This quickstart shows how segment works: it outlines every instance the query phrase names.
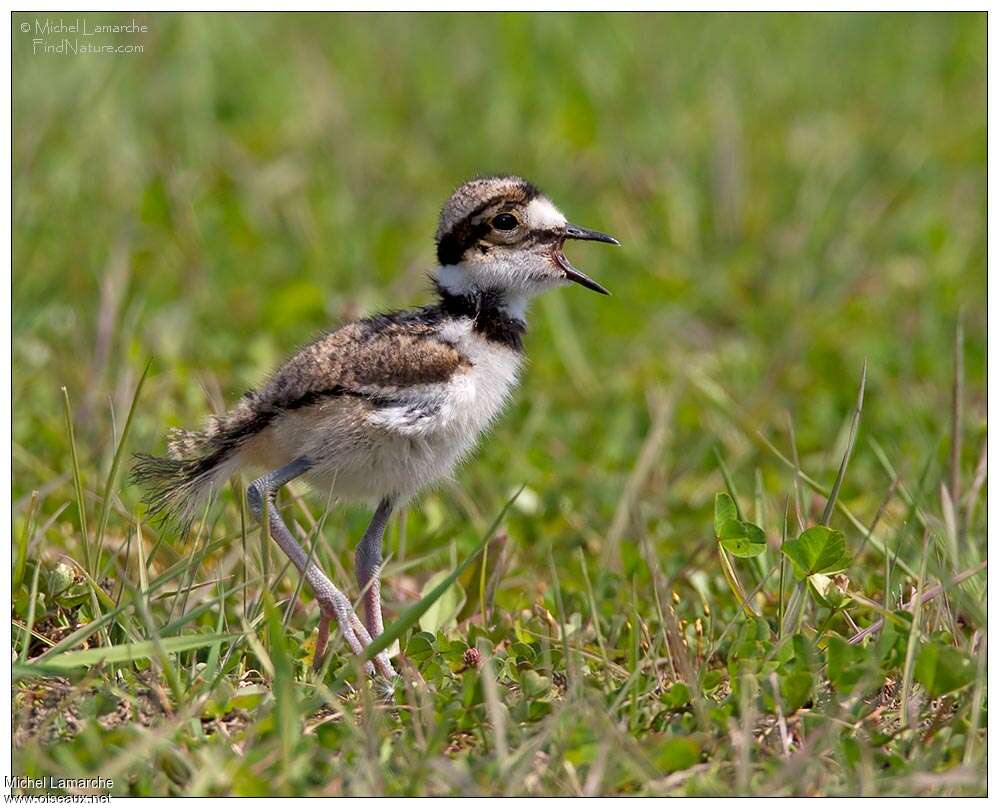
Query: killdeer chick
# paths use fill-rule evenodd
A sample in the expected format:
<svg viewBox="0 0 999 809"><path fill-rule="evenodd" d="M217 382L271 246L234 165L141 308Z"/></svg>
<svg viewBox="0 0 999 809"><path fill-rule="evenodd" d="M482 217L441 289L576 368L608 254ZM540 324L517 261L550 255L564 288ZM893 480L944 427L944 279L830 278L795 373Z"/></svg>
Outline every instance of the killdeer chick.
<svg viewBox="0 0 999 809"><path fill-rule="evenodd" d="M210 419L201 432L174 431L168 445L168 459L140 454L132 477L146 488L149 510L188 525L212 493L239 471L256 468L266 472L247 488L248 503L258 521L267 515L271 535L312 587L321 610L315 667L322 662L331 621L335 621L351 649L358 655L383 629L379 590L382 537L393 509L423 488L449 475L499 413L519 377L527 306L534 294L572 282L606 295L606 289L571 265L562 250L567 239L618 243L611 235L570 225L560 211L531 183L512 176L475 179L460 186L443 207L437 232L436 302L422 308L377 315L338 327L308 344L283 364L260 389L248 391L230 412ZM315 564L285 524L272 499L282 486L299 477L342 501L367 501L375 505L374 515L355 550L356 574L366 616L361 622L350 601ZM384 651L365 666L389 678L395 673Z"/></svg>

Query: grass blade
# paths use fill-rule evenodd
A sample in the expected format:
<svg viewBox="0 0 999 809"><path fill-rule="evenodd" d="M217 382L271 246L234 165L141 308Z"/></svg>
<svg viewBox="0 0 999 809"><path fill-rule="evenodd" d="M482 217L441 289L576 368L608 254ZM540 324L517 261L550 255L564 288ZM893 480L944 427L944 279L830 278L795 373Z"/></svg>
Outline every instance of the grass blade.
<svg viewBox="0 0 999 809"><path fill-rule="evenodd" d="M911 626L904 664L902 685L900 701L900 719L903 726L909 725L915 720L915 716L910 715L910 700L914 670L915 654L917 649L920 632L920 625L922 614L923 594L929 551L930 532L928 528L924 532L922 547L922 555L917 583Z"/></svg>
<svg viewBox="0 0 999 809"><path fill-rule="evenodd" d="M833 486L830 492L822 517L821 524L828 525L832 512L835 507L839 492L846 475L847 468L855 443L863 406L867 375L867 363L865 359L855 408L851 423L848 442Z"/></svg>
<svg viewBox="0 0 999 809"><path fill-rule="evenodd" d="M547 559L555 597L555 603L563 653L563 664L571 682L575 683L575 671L569 648L566 630L566 616L557 569L549 545Z"/></svg>
<svg viewBox="0 0 999 809"><path fill-rule="evenodd" d="M148 360L136 386L124 427L113 457L112 462L104 488L101 507L95 540L96 548L96 562L94 568L90 570L91 574L96 577L101 563L101 556L103 548L103 540L110 512L111 499L129 433L141 392L151 366L152 359Z"/></svg>
<svg viewBox="0 0 999 809"><path fill-rule="evenodd" d="M15 566L12 576L11 588L12 592L16 592L22 582L26 565L28 547L34 528L34 522L39 499L39 492L33 490L24 527L18 539Z"/></svg>
<svg viewBox="0 0 999 809"><path fill-rule="evenodd" d="M28 653L36 614L36 606L38 591L39 578L42 565L40 561L36 563L32 579L32 583L30 591L29 604L26 626L23 635L23 641L20 656L21 661L27 660Z"/></svg>
<svg viewBox="0 0 999 809"><path fill-rule="evenodd" d="M220 592L218 596L195 607L188 612L181 615L162 627L159 631L161 636L166 637L220 604L224 604L225 599L241 590L245 591L247 587L263 579L259 575L246 582L241 582L226 590Z"/></svg>
<svg viewBox="0 0 999 809"><path fill-rule="evenodd" d="M780 548L778 602L777 625L778 641L783 637L783 627L785 603L785 571L786 557L783 551L784 545L787 540L787 527L789 515L789 501L786 499L782 528ZM794 495L797 495L797 487Z"/></svg>
<svg viewBox="0 0 999 809"><path fill-rule="evenodd" d="M599 615L595 597L588 571L582 547L577 548L582 572L586 588L591 614L591 619L593 623L595 633L598 644L605 666L610 667L610 663L599 622Z"/></svg>
<svg viewBox="0 0 999 809"><path fill-rule="evenodd" d="M720 469L726 489L734 504L735 504L737 519L742 520L743 516L739 504L739 497L729 470L722 456L717 447L714 447L713 452Z"/></svg>
<svg viewBox="0 0 999 809"><path fill-rule="evenodd" d="M960 486L961 482L960 467L962 448L964 381L964 352L963 347L964 339L963 330L962 313L958 312L954 348L954 376L952 394L951 445L949 479L949 490L954 502L960 502Z"/></svg>
<svg viewBox="0 0 999 809"><path fill-rule="evenodd" d="M22 669L27 675L36 673L57 671L61 672L108 663L128 663L157 656L157 645L165 652L173 653L191 650L234 639L235 635L198 634L164 638L158 642L147 640L119 645L63 652L52 655L46 655L43 664L30 663L22 664Z"/></svg>
<svg viewBox="0 0 999 809"><path fill-rule="evenodd" d="M75 493L77 502L78 514L84 557L84 563L88 571L93 571L91 564L89 539L83 486L76 444L71 407L67 387L62 387L65 421L69 444Z"/></svg>
<svg viewBox="0 0 999 809"><path fill-rule="evenodd" d="M275 724L280 741L282 772L290 772L293 752L300 734L300 725L293 663L283 622L282 612L275 604L269 591L264 593L263 607L267 621L270 657L273 668L273 681L272 686L275 702Z"/></svg>
<svg viewBox="0 0 999 809"><path fill-rule="evenodd" d="M793 463L793 485L795 512L797 520L799 533L805 531L805 521L806 507L804 501L804 496L801 485L802 479L793 419L789 411L787 415L789 442L791 447L791 459Z"/></svg>

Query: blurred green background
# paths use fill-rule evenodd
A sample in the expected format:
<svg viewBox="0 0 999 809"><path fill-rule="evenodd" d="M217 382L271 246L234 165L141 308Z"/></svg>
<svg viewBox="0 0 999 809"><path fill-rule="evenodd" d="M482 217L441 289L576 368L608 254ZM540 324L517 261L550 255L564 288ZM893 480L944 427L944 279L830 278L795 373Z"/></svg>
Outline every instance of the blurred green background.
<svg viewBox="0 0 999 809"><path fill-rule="evenodd" d="M783 430L792 413L805 468L826 468L866 358L871 372L864 426L913 475L939 443L949 405L953 336L959 308L964 308L971 433L984 435L985 311L985 15L693 14L430 14L424 15L136 14L149 33L108 35L98 41L142 45L140 54L39 54L17 25L41 15L14 15L14 498L38 488L62 499L67 468L60 388L66 385L81 419L82 451L91 462L107 457L113 410L120 425L138 374L149 356L155 363L132 438L135 448L160 449L165 426L196 423L215 401L230 403L292 348L331 323L375 309L425 302L437 211L455 184L477 173L513 171L537 181L572 220L617 234L621 250L573 248L575 262L614 291L609 300L570 288L538 302L527 342L531 363L516 405L460 480L494 502L523 481L551 506L566 497L598 525L608 520L648 427L647 393L696 371L728 391L760 431ZM719 481L711 448L723 444L735 470L754 461L754 448L686 385L671 422L671 461L646 493L650 511L699 522ZM128 22L128 15L88 16L89 25ZM865 495L861 473L847 482L847 498ZM862 450L855 469L875 468ZM670 532L681 550L690 537Z"/></svg>
<svg viewBox="0 0 999 809"><path fill-rule="evenodd" d="M884 563L856 527L870 524L897 470L903 486L888 502L877 535L902 557L888 602L912 591L921 543L906 527L907 495L925 479L922 506L936 537L961 537L932 558L932 577L970 568L986 556L985 520L972 481L986 435L986 14L134 14L146 32L98 35L88 43L141 45L141 52L98 54L43 52L31 27L59 15L14 14L13 406L14 534L34 538L28 559L82 558L62 389L69 395L91 527L137 381L150 357L153 363L127 441L127 451L163 452L167 427L192 426L261 381L280 359L320 330L365 313L427 302L437 213L454 186L477 173L512 172L535 180L574 222L615 234L622 248L570 246L571 260L614 292L606 299L575 287L548 294L533 306L522 389L474 459L448 484L417 499L389 533L384 595L390 621L437 575L466 555L515 488L528 487L504 523L509 538L488 565L497 582L494 641L506 643L553 633L553 569L592 666L591 603L620 666L596 672L614 724L624 709L616 691L638 662L637 616L655 626L658 593L641 558L645 541L673 590L684 637L699 666L724 668L730 648L700 657L741 614L715 557L711 500L724 487L720 458L753 519L776 541L794 476L759 440L760 433L790 457L792 422L801 468L831 486L848 440L847 424L866 360L867 393L858 441L839 500L860 522L833 515L853 555L851 586L882 603ZM195 730L177 734L176 750L197 777L185 783L161 763L121 765L135 794L204 789L262 794L280 780L283 791L475 791L566 792L560 751L533 787L495 775L487 741L472 775L452 775L452 740L464 730L468 677L439 667L431 682L443 740L420 746L386 719L382 741L395 782L365 781L365 742L309 748L312 763L291 769L263 742L240 754ZM25 772L97 771L112 747L126 760L142 730L50 750L43 737L21 760ZM905 792L931 769L973 762L961 728L927 753L919 741L886 759L883 792ZM873 783L846 763L833 774L823 753L802 767L776 753L771 775L783 791L855 793ZM121 594L120 570L139 581L131 544L140 494L122 478L107 526L109 592ZM951 525L939 483L949 484L955 333L964 327L964 402L958 477L960 528ZM368 514L336 508L324 526L320 560L341 583ZM650 751L662 742L658 684L634 678L628 729ZM238 540L213 555L196 577L249 578L264 566L255 537L245 560ZM721 713L708 776L690 792L732 794L728 716ZM973 651L984 622L984 580L965 585L955 645ZM86 606L55 603L36 625L54 638L88 619ZM144 525L146 543L156 542L155 572L192 552L179 538ZM288 627L304 661L316 618L307 588ZM215 537L239 535L241 518L228 491L209 528ZM774 548L737 566L749 587L780 557ZM251 716L249 739L271 739L269 702ZM634 794L650 788L610 769L606 789ZM63 14L88 26L128 23L131 15ZM260 664L242 647L230 665L233 682ZM779 610L773 578L757 601L769 621ZM218 618L238 628L242 598L233 595ZM702 732L687 716L670 719L669 733ZM818 522L824 499L805 501L804 524ZM176 598L153 605L159 627L173 614ZM32 491L40 493L34 534L25 527ZM572 716L593 718L592 703L569 703ZM14 612L27 621L27 577ZM214 632L216 617L205 613L193 631ZM665 773L699 758L700 735L692 759L655 766ZM285 576L278 597L294 595L296 578ZM50 48L80 35L41 36ZM465 581L470 614L480 591ZM212 596L199 582L192 605Z"/></svg>

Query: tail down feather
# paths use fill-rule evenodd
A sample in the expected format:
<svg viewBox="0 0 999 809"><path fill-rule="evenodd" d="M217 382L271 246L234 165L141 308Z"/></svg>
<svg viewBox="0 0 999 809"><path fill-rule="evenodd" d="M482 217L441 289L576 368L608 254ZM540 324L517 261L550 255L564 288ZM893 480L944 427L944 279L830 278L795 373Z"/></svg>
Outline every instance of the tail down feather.
<svg viewBox="0 0 999 809"><path fill-rule="evenodd" d="M145 490L144 500L150 516L176 525L186 532L214 494L240 467L240 452L244 445L268 425L273 415L273 409L260 407L255 393L250 390L234 408L224 415L210 417L204 429L199 431L171 430L168 441L168 458L136 453L136 462L131 473L131 480Z"/></svg>
<svg viewBox="0 0 999 809"><path fill-rule="evenodd" d="M187 533L191 525L207 505L214 494L231 474L233 464L225 459L218 459L208 456L189 460L159 457L147 454L135 454L136 462L131 471L131 480L145 490L143 501L147 507L147 515L164 523L174 525L183 533Z"/></svg>

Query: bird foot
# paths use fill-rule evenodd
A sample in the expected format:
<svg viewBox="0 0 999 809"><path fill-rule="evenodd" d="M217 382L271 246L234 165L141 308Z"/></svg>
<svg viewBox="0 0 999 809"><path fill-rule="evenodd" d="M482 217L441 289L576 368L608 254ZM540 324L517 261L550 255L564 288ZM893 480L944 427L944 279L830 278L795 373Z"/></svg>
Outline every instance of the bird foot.
<svg viewBox="0 0 999 809"><path fill-rule="evenodd" d="M366 648L372 641L370 634L348 604L346 610L339 604L322 607L313 666L314 671L320 671L324 659L329 638L331 621L336 621L341 630L348 645L355 655L363 656ZM382 651L370 661L364 661L363 670L369 677L380 675L385 681L391 693L391 683L397 675L386 652Z"/></svg>

